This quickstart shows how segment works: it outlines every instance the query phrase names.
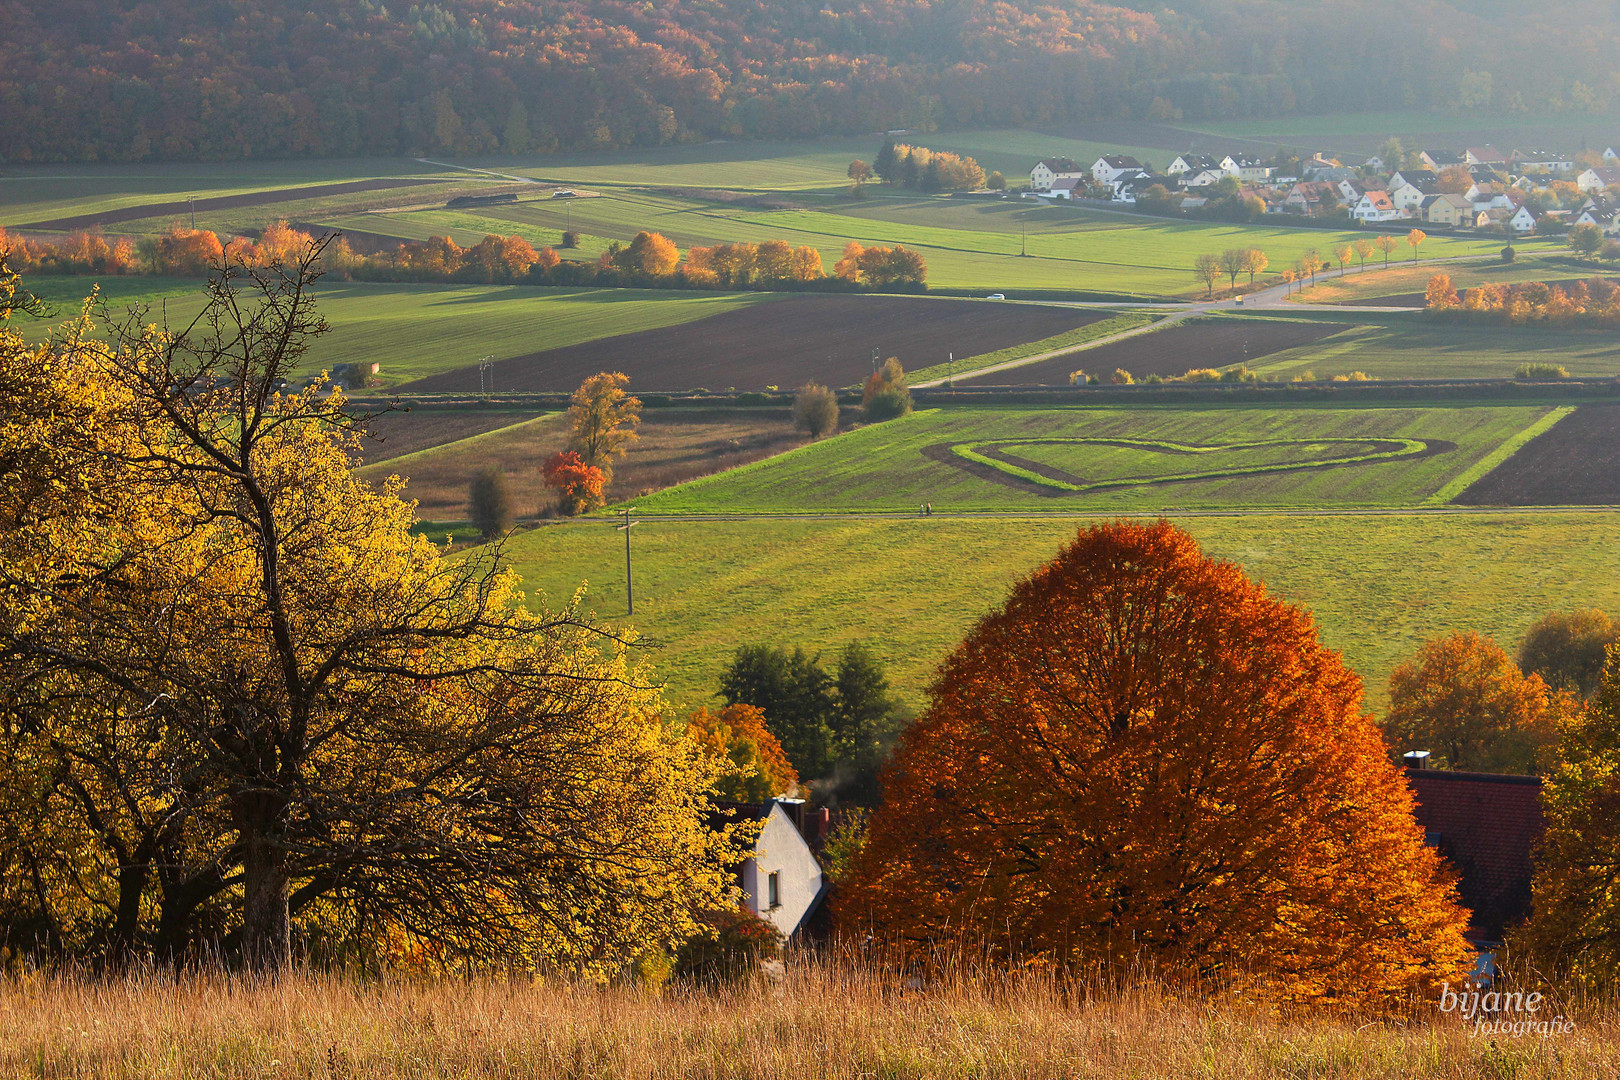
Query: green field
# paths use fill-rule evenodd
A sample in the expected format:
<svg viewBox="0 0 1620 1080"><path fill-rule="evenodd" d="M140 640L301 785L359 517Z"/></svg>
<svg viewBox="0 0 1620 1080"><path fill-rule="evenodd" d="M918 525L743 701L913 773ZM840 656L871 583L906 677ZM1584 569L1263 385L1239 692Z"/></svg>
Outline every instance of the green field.
<svg viewBox="0 0 1620 1080"><path fill-rule="evenodd" d="M638 499L639 513L784 513L912 510L925 500L941 511L1141 512L1172 508L1407 506L1418 504L1549 412L1546 406L1276 408L1263 406L1151 407L971 407L925 410L885 424L872 425L751 465ZM1081 490L1041 482L1013 464L988 477L969 471L972 449L988 442L1012 442L1017 456L1064 472L1081 483L1110 482ZM1103 446L1087 440L1132 441L1133 446ZM1392 440L1402 447L1369 444L1368 440Z"/></svg>
<svg viewBox="0 0 1620 1080"><path fill-rule="evenodd" d="M1620 345L1611 333L1552 327L1508 327L1469 325L1430 319L1422 313L1367 313L1352 307L1333 309L1302 305L1300 310L1288 312L1286 317L1352 324L1349 329L1311 344L1258 358L1247 365L1267 379L1286 380L1309 372L1322 379L1359 370L1374 378L1508 378L1526 361L1561 364L1574 376L1613 376L1620 372ZM1220 318L1254 318L1263 316L1227 313Z"/></svg>
<svg viewBox="0 0 1620 1080"><path fill-rule="evenodd" d="M475 363L483 356L509 357L637 331L679 324L774 299L774 294L692 292L661 290L551 288L547 287L329 282L317 286L318 307L333 329L313 346L303 367L310 372L349 362L380 362L384 384L394 384ZM158 304L166 300L172 321L188 318L202 308L200 282L116 277L105 282L105 292L116 311L129 303ZM72 315L91 282L87 278L40 278L26 283L54 304L61 319ZM19 329L36 338L50 332L46 322L18 322Z"/></svg>
<svg viewBox="0 0 1620 1080"><path fill-rule="evenodd" d="M644 517L634 536L636 626L654 647L648 651L676 706L688 709L713 693L717 673L736 646L749 643L797 644L828 655L847 641L868 640L888 664L898 690L916 704L936 665L979 615L1000 602L1012 581L1055 553L1083 520L1076 517L969 519L937 516L925 519L670 521ZM1380 701L1391 668L1428 638L1472 628L1513 646L1530 622L1547 610L1586 607L1620 609L1620 580L1610 571L1620 560L1620 511L1533 513L1412 513L1178 518L1212 555L1238 562L1283 597L1316 613L1327 645L1343 651ZM624 621L624 538L601 521L540 528L514 537L510 554L527 587L559 604L587 582L586 605L608 621Z"/></svg>
<svg viewBox="0 0 1620 1080"><path fill-rule="evenodd" d="M570 200L535 199L466 213L439 209L318 219L333 227L395 232L412 237L449 233L468 243L491 231L516 232L537 243L554 243L566 226L583 234L586 255L611 239L627 240L643 229L661 232L682 248L719 243L779 241L817 248L829 270L849 242L908 246L922 252L931 286L1005 291L1057 289L1156 296L1197 294L1204 288L1190 273L1195 256L1232 247L1260 247L1279 270L1297 260L1309 247L1325 253L1363 233L1182 221L1012 199L977 201L879 194L862 201L819 199L800 209L757 209L691 197L635 190L613 190L598 198ZM1500 246L1481 239L1436 237L1423 246L1424 257L1483 255Z"/></svg>

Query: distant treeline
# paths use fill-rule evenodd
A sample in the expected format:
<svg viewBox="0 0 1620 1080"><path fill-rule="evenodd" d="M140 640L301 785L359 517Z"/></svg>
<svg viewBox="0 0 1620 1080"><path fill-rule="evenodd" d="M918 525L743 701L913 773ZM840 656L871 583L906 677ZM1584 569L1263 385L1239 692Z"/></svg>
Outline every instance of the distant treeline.
<svg viewBox="0 0 1620 1080"><path fill-rule="evenodd" d="M781 0L667 0L653 5L610 0L398 0L258 0L152 0L136 4L94 4L84 0L16 0L0 5L0 162L184 160L416 154L522 153L653 146L720 138L801 138L833 133L1054 124L1087 119L1170 121L1408 109L1479 117L1606 112L1620 96L1613 65L1620 43L1608 0L1563 0L1554 19L1519 5L1448 0L1173 0L1138 10L1086 0L974 0L945 4L906 0L804 4Z"/></svg>
<svg viewBox="0 0 1620 1080"><path fill-rule="evenodd" d="M818 249L775 241L689 248L684 260L675 244L657 232L642 231L627 244L615 241L594 261L565 260L551 247L536 248L522 237L489 235L472 247L463 247L447 236L403 242L391 250L371 255L357 254L340 235L328 243L320 265L329 276L352 280L695 288L919 291L925 287L927 267L920 254L902 246L867 247L851 241L828 275ZM233 237L223 241L213 231L173 227L168 232L136 241L83 230L56 242L9 235L0 227L0 253L9 252L7 264L17 272L205 277L225 259L248 264L289 263L316 238L282 221L266 227L258 238Z"/></svg>

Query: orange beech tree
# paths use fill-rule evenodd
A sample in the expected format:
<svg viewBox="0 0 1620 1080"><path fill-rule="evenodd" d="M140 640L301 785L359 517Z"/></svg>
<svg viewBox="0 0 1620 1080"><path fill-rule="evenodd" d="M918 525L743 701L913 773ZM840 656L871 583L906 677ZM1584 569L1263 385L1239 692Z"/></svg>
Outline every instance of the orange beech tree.
<svg viewBox="0 0 1620 1080"><path fill-rule="evenodd" d="M751 705L738 703L729 705L716 714L700 708L688 719L687 736L715 757L726 760L726 773L717 782L715 791L721 798L744 802L762 802L770 797L793 793L798 787L799 777L776 736L769 730L763 711Z"/></svg>
<svg viewBox="0 0 1620 1080"><path fill-rule="evenodd" d="M1004 608L985 617L941 668L928 712L903 738L883 779L885 800L834 914L846 931L869 933L904 950L966 942L1012 962L1117 963L1139 957L1208 974L1250 972L1279 1001L1385 1007L1467 970L1466 914L1411 815L1411 796L1370 719L1360 711L1362 684L1318 639L1309 614L1270 597L1235 566L1204 558L1192 538L1170 525L1121 523L1093 527L1014 589Z"/></svg>

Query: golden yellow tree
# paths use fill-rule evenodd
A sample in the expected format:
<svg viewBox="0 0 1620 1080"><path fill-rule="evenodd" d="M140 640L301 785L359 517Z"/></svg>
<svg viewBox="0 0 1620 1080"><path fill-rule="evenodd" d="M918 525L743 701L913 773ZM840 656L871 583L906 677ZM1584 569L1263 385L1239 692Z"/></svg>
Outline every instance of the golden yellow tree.
<svg viewBox="0 0 1620 1080"><path fill-rule="evenodd" d="M1167 965L1252 971L1278 999L1374 1007L1393 1002L1466 970L1465 916L1411 815L1411 796L1376 729L1360 709L1361 682L1324 648L1307 614L1271 598L1235 566L1206 559L1186 533L1162 523L1095 526L1015 588L1004 606L983 619L940 669L927 713L903 737L883 778L884 801L834 914L842 927L907 949L965 941L1009 962L1126 963L1143 954Z"/></svg>
<svg viewBox="0 0 1620 1080"><path fill-rule="evenodd" d="M606 480L611 480L612 462L625 454L628 444L638 438L636 429L640 422L641 401L627 393L628 376L619 372L603 372L586 379L573 395L568 413L571 435L568 448L577 453L585 464L601 470Z"/></svg>
<svg viewBox="0 0 1620 1080"><path fill-rule="evenodd" d="M169 955L236 942L244 962L267 969L287 964L295 921L364 949L405 941L425 960L561 965L606 975L650 945L678 942L693 929L691 911L727 900L729 843L702 825L716 764L662 724L652 688L630 668L627 639L596 628L572 610L530 612L497 550L452 559L418 535L397 478L378 490L353 475L358 421L322 386L281 393L322 324L310 298L318 243L285 273L227 266L212 279L204 317L174 332L86 318L51 350L27 349L13 333L0 336L0 454L6 461L0 497L0 802L35 808L0 832L0 864L28 870L28 889L0 888L4 928L33 948Z"/></svg>

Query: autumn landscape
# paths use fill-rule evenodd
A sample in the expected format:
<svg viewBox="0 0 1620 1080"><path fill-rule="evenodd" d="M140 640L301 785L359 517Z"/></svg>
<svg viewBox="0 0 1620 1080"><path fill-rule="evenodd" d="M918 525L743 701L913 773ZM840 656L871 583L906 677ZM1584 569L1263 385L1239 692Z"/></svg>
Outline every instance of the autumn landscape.
<svg viewBox="0 0 1620 1080"><path fill-rule="evenodd" d="M58 4L0 3L0 1078L129 1078L1311 1078L1620 1078L1620 24L1612 4L1257 0L790 3L477 0Z"/></svg>

